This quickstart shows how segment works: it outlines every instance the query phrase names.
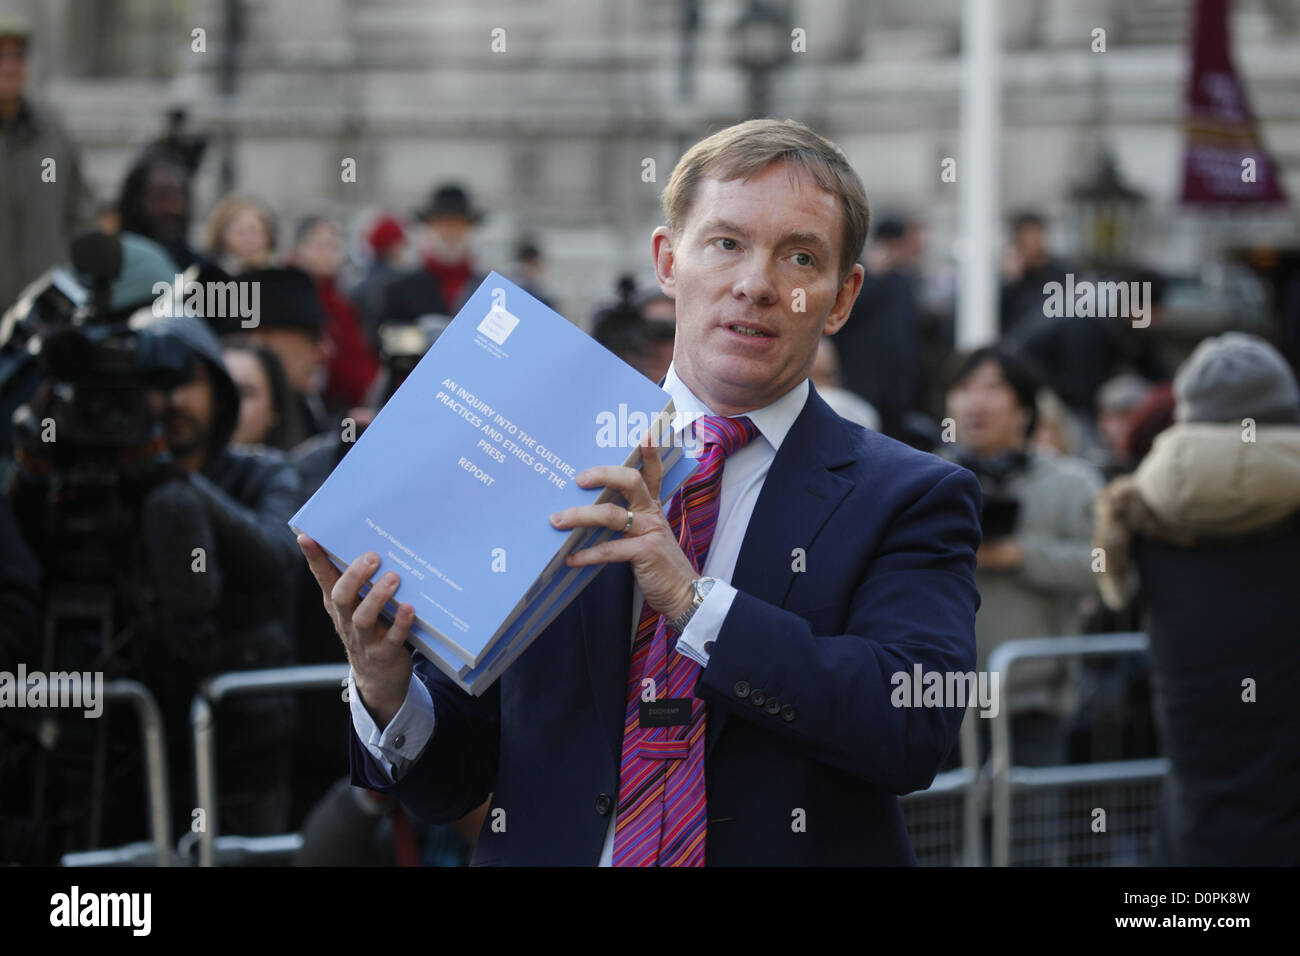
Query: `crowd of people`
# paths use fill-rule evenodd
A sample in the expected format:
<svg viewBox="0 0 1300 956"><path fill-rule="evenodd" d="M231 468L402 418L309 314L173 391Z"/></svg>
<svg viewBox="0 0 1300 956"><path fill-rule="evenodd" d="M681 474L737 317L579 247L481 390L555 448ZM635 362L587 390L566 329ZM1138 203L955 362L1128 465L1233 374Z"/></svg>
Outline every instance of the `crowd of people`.
<svg viewBox="0 0 1300 956"><path fill-rule="evenodd" d="M979 668L999 644L1020 638L1135 630L1151 635L1150 660L1072 667L1050 659L1019 669L1004 689L1016 762L1034 765L1167 754L1172 760L1165 859L1190 863L1291 861L1300 842L1300 772L1288 748L1298 726L1285 709L1287 681L1300 675L1294 630L1300 550L1300 398L1291 362L1263 339L1232 333L1206 341L1176 370L1160 348L1159 276L1130 270L1157 290L1149 328L1109 319L1048 317L1042 290L1074 269L1048 251L1046 218L1029 212L1014 218L1004 267L1000 342L955 355L951 310L926 282L924 227L902 215L879 216L863 260L867 276L844 330L823 342L811 378L839 415L970 468L984 488L983 543L977 555ZM68 557L68 531L52 519L77 505L6 429L0 526L0 671L24 661L140 679L160 700L169 741L174 837L192 829L188 707L200 680L215 672L342 660L337 637L286 521L315 491L483 277L471 250L483 214L462 184L440 183L410 218L384 212L362 224L359 258L343 221L322 212L284 227L270 198L228 193L196 224L191 194L195 153L163 140L134 161L113 201L94 208L68 137L22 95L24 35L0 36L0 187L13 214L0 219L0 306L7 308L51 266L67 262L72 237L92 224L120 238L122 265L110 288L114 317L150 310L156 285L187 271L200 282L236 281L258 288L257 322L223 314L156 316L150 327L183 342L191 356L184 379L154 393L168 467L120 484L138 534L105 544L117 618L131 624L106 644L92 627L49 627L51 601L64 585L89 582ZM265 695L222 706L217 770L221 832L256 835L303 831L302 862L464 863L481 820L472 814L452 828L425 827L388 799L346 782L348 709L333 695ZM113 716L94 727L30 714L0 714L0 861L55 862L61 853L142 838L143 816L132 728ZM625 277L589 326L597 340L657 382L673 360L674 299ZM521 237L512 276L551 305L537 242ZM20 406L46 410L58 398L48 381L4 393L5 419ZM31 185L41 157L56 156L61 175L48 189ZM191 574L194 549L202 548L206 573Z"/></svg>

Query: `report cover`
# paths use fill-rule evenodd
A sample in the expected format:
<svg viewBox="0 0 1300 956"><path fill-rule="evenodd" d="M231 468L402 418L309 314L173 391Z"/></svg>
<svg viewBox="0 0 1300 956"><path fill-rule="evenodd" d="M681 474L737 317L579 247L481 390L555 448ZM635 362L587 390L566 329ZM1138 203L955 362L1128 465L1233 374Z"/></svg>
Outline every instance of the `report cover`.
<svg viewBox="0 0 1300 956"><path fill-rule="evenodd" d="M564 555L607 529L556 530L549 525L551 512L615 498L614 491L578 487L576 473L595 465L639 465L639 440L652 427L662 447L668 479L660 493L665 500L696 466L673 437L671 400L667 393L524 290L494 272L487 277L327 479L291 520L290 527L317 540L340 569L369 549L381 556L371 581L394 569L401 577L399 589L387 608L389 618L400 602L414 605L413 643L469 691L480 693L593 576L565 566Z"/></svg>

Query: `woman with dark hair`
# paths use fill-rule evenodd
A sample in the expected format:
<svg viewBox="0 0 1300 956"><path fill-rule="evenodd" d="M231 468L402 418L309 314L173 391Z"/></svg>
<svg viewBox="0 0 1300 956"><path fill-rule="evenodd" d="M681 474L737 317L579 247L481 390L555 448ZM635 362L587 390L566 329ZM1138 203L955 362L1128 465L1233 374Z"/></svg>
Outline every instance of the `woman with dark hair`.
<svg viewBox="0 0 1300 956"><path fill-rule="evenodd" d="M1079 601L1096 590L1091 565L1092 500L1103 485L1100 473L1084 460L1037 450L1029 441L1037 423L1041 379L1033 362L999 347L985 347L957 359L947 387L948 443L938 451L974 471L983 489L982 544L977 553L976 582L982 599L975 623L980 669L984 669L993 650L1006 641L1024 638L1044 638L1079 633ZM1074 709L1065 666L1056 660L1022 662L1001 685L1006 709L1012 716L1013 761L1019 765L1052 765L1064 762L1065 742L1061 720Z"/></svg>
<svg viewBox="0 0 1300 956"><path fill-rule="evenodd" d="M308 436L282 367L274 352L263 344L235 340L223 344L223 355L228 371L238 387L241 399L237 426L230 440L231 444L264 445L288 452Z"/></svg>

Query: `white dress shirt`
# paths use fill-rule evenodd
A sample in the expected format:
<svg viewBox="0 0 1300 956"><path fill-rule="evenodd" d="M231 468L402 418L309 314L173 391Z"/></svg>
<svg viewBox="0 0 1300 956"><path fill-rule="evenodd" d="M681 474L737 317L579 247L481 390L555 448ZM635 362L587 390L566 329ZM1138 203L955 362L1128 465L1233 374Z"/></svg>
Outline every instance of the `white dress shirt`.
<svg viewBox="0 0 1300 956"><path fill-rule="evenodd" d="M730 583L749 521L775 454L806 403L810 388L806 379L770 405L746 413L761 434L726 459L722 472L716 528L701 575L718 579L677 640L676 651L707 667L711 645L717 638L737 591ZM434 706L427 687L413 674L404 703L388 726L381 731L363 705L349 673L350 711L358 738L393 781L399 780L423 751L435 728ZM670 365L663 387L672 397L681 422L714 413L687 388ZM612 815L598 865L610 866L617 813ZM634 584L632 623L629 644L634 640L643 599L639 586Z"/></svg>

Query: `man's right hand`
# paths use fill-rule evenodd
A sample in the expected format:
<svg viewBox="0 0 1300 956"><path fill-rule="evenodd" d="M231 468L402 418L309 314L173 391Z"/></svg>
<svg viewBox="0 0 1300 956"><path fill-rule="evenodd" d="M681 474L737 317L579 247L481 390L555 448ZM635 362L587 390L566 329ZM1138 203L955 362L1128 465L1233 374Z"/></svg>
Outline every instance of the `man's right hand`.
<svg viewBox="0 0 1300 956"><path fill-rule="evenodd" d="M388 725L404 703L412 673L411 654L404 646L414 617L413 607L406 603L400 604L392 627L379 618L379 613L396 591L400 579L395 572L388 572L376 582L364 599L357 598L361 585L369 579L379 564L379 556L372 551L357 557L341 575L317 542L305 535L299 535L297 541L322 591L324 605L344 645L361 701L381 729Z"/></svg>

